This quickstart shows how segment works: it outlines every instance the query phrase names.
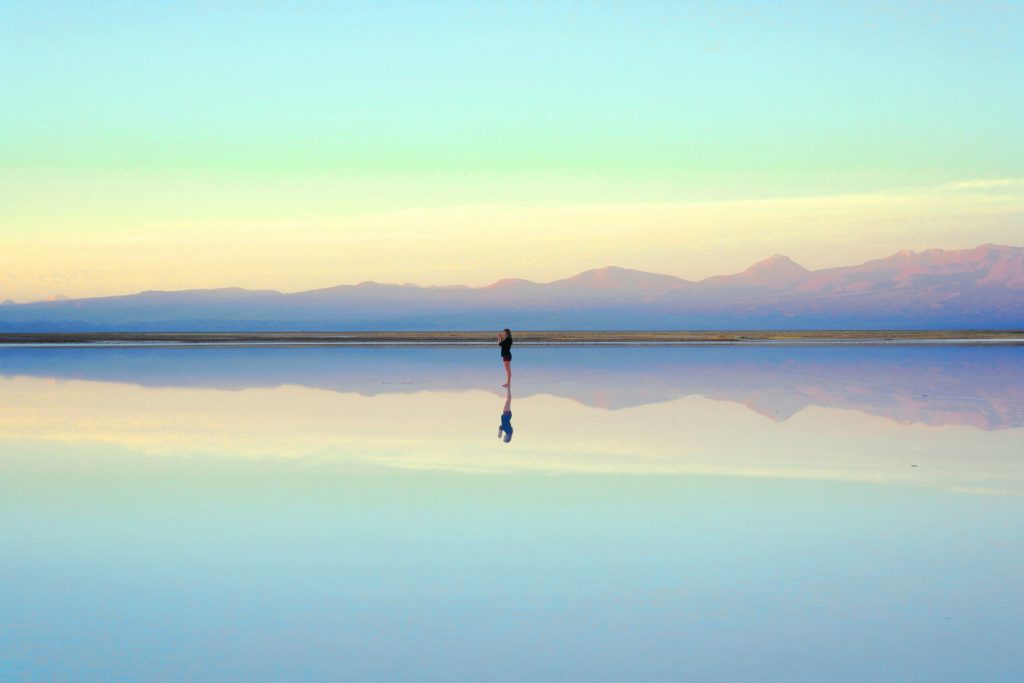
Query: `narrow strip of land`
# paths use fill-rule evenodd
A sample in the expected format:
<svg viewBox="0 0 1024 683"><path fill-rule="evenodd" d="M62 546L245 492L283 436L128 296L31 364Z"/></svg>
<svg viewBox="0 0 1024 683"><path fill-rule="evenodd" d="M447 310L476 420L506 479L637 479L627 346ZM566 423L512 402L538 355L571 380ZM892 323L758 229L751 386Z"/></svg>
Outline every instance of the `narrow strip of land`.
<svg viewBox="0 0 1024 683"><path fill-rule="evenodd" d="M521 331L515 333L516 344L537 345L759 344L770 343L816 344L837 343L1024 343L1024 330L747 330L743 331ZM372 345L406 345L471 346L494 343L495 331L417 331L383 332L365 331L361 332L217 332L73 333L0 333L0 344L10 345L325 345L359 346Z"/></svg>

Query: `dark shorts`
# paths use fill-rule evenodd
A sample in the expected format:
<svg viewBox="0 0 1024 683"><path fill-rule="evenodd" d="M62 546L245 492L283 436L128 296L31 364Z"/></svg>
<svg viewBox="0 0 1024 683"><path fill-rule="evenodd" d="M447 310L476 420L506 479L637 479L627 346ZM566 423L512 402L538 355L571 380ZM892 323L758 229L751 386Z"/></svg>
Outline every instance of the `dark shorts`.
<svg viewBox="0 0 1024 683"><path fill-rule="evenodd" d="M511 354L502 354L501 358L502 358L503 361L509 362L513 359L512 358Z"/></svg>

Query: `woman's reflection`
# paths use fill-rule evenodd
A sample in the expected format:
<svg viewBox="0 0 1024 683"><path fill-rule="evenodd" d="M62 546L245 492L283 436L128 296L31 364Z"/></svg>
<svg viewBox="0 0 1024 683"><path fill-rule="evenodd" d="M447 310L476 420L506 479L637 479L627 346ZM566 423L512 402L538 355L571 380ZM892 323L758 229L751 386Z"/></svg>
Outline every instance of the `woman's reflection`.
<svg viewBox="0 0 1024 683"><path fill-rule="evenodd" d="M513 428L511 424L511 391L510 387L506 387L506 398L501 416L501 423L498 430L498 437L506 443L510 442L513 432Z"/></svg>

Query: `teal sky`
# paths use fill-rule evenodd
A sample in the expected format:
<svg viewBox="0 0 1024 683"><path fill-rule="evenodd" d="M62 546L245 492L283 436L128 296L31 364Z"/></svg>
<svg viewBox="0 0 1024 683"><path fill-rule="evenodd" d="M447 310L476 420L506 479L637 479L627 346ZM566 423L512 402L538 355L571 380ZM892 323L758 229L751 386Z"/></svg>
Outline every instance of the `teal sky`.
<svg viewBox="0 0 1024 683"><path fill-rule="evenodd" d="M190 3L16 3L4 12L4 79L9 104L0 112L5 167L174 169L267 172L611 173L691 176L700 184L733 186L739 174L783 174L791 183L818 188L822 172L863 184L901 184L1018 174L1024 136L1022 69L1024 10L1011 4L923 3L894 8L888 3L691 4L675 2L613 3L308 3L294 7L279 3L213 2Z"/></svg>
<svg viewBox="0 0 1024 683"><path fill-rule="evenodd" d="M494 204L516 207L724 201L887 192L967 181L1024 178L1024 6L1013 3L843 3L525 2L286 3L213 1L205 2L8 2L0 12L0 72L4 103L0 117L0 238L80 240L146 235L188 242L191 233L166 226L186 222L204 233L228 225L225 239L234 239L256 221L332 220L371 213ZM938 247L1000 240L999 231L933 240ZM529 255L514 256L506 274L529 274ZM445 279L405 265L409 278ZM296 239L314 240L299 227ZM615 260L612 238L606 260Z"/></svg>

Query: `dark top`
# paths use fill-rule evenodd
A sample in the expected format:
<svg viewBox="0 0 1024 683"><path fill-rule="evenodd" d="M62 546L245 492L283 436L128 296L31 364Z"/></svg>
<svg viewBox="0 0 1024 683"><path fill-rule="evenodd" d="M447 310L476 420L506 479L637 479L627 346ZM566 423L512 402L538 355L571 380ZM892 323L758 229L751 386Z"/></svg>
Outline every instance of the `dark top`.
<svg viewBox="0 0 1024 683"><path fill-rule="evenodd" d="M510 348L513 342L512 337L507 335L503 340L499 342L501 349L501 357L504 359L511 359L511 355Z"/></svg>
<svg viewBox="0 0 1024 683"><path fill-rule="evenodd" d="M506 411L502 413L500 426L503 432L510 438L513 432L513 428L511 424L511 411Z"/></svg>

